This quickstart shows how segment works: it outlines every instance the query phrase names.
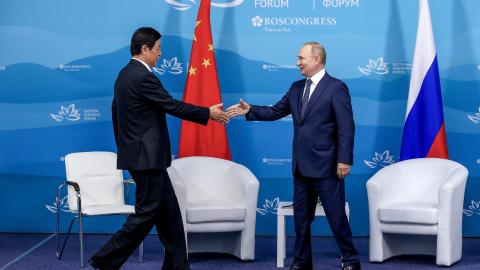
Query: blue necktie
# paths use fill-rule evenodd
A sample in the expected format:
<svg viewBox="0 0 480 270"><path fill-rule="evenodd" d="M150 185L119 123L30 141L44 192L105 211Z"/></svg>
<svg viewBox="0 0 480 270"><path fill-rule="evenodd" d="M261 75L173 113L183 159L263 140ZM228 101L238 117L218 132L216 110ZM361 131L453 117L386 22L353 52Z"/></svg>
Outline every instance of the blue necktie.
<svg viewBox="0 0 480 270"><path fill-rule="evenodd" d="M301 119L303 120L307 107L309 99L310 93L310 89L312 82L312 80L307 78L306 85L304 93L302 100L301 115Z"/></svg>

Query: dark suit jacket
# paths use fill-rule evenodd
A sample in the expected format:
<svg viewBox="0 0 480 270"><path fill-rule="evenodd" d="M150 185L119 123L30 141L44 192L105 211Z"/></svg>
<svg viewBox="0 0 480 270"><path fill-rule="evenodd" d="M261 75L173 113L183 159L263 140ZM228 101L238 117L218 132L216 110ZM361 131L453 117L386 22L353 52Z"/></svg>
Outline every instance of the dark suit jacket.
<svg viewBox="0 0 480 270"><path fill-rule="evenodd" d="M292 114L294 130L292 161L292 173L298 168L302 175L309 177L321 178L326 177L335 177L336 173L337 162L353 164L354 123L350 97L347 86L341 81L330 76L326 73L316 87L309 101L304 119L300 119L301 101L306 79L294 82L287 93L279 102L272 106L252 106L250 111L246 116L246 120L261 121L273 121L288 115Z"/></svg>
<svg viewBox="0 0 480 270"><path fill-rule="evenodd" d="M166 113L187 120L206 125L209 118L209 108L191 105L174 99L161 84L157 77L140 62L132 59L120 72L114 85L114 96L112 104L112 119L117 147L117 168L122 169L136 170L159 169L165 169L171 165L171 151L166 117Z"/></svg>

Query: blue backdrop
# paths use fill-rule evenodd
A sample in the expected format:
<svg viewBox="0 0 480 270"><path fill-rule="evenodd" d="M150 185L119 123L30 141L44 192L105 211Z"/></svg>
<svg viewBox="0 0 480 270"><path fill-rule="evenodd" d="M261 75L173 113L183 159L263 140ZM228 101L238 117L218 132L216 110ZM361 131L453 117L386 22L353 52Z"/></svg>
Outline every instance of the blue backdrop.
<svg viewBox="0 0 480 270"><path fill-rule="evenodd" d="M57 187L65 178L63 157L70 152L101 150L115 151L110 109L114 81L117 73L129 60L129 40L134 30L141 26L153 26L162 33L163 55L157 66L159 78L175 97L182 98L199 0L145 0L134 2L125 0L45 1L25 0L0 2L0 145L0 232L53 232L55 227L53 204ZM356 125L355 158L351 176L347 179L347 196L351 209L351 223L355 235L368 235L368 209L365 183L377 170L398 160L416 34L418 7L418 0L212 0L212 28L223 102L228 106L243 98L251 104L275 104L288 89L292 81L301 78L295 64L298 49L307 41L318 41L325 45L327 52L327 71L346 82L350 89ZM480 23L478 19L479 1L445 0L430 3L440 70L448 145L451 158L465 165L470 172L464 203L464 236L480 236L480 206L479 184L480 164ZM276 207L278 200L292 200L291 153L292 128L291 117L274 122L247 122L242 118L233 119L227 129L233 160L250 168L260 181L257 222L257 234L275 235ZM120 226L122 218L105 218L85 222L88 232L111 232ZM179 119L168 118L174 156L178 147ZM324 219L318 219L313 232L318 235L331 235Z"/></svg>

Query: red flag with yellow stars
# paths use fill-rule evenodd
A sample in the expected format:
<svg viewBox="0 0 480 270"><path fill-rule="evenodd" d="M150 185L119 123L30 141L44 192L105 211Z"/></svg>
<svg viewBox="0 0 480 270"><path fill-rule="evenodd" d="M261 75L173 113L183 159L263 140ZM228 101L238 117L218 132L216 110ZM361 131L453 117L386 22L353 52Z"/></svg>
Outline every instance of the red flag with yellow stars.
<svg viewBox="0 0 480 270"><path fill-rule="evenodd" d="M221 103L221 98L215 59L213 45L210 23L210 0L202 0L200 6L196 22L191 54L190 63L187 76L186 86L184 92L183 101L189 103L209 107L216 104ZM225 126L210 119L207 126L205 126L188 121L182 121L181 126L179 149L178 157L199 156L205 156L221 158L230 160L231 156L228 143Z"/></svg>

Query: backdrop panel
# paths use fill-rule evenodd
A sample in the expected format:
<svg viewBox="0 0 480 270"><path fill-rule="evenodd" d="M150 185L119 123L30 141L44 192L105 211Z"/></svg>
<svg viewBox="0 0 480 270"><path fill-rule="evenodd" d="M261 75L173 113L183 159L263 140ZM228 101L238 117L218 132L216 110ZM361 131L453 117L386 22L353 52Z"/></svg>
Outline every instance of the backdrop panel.
<svg viewBox="0 0 480 270"><path fill-rule="evenodd" d="M162 56L156 68L157 75L176 98L182 97L199 0L147 0L136 2L121 0L83 1L26 1L1 1L0 7L0 140L0 232L52 232L55 228L55 216L52 212L56 188L65 178L63 157L70 152L100 150L115 151L110 108L116 74L129 60L129 40L134 30L141 26L153 26L162 33ZM318 41L325 45L327 52L327 71L346 82L350 89L356 126L355 157L352 173L347 180L347 196L351 209L351 221L354 235L368 235L368 209L365 183L377 170L398 160L416 34L418 0L383 0L214 0L211 21L222 95L225 106L235 104L241 97L251 104L273 104L279 100L293 81L301 78L295 64L298 49L307 41ZM451 158L465 165L470 171L464 205L464 236L480 236L480 206L480 53L480 22L477 18L480 1L447 0L430 2L441 78L448 145ZM242 117L232 120L227 129L233 160L250 168L260 180L257 226L257 234L274 235L278 200L292 200L291 151L292 119L287 117L277 122L246 122ZM123 218L87 221L86 227L89 232L109 232L118 228ZM179 119L168 118L174 157L178 151ZM331 235L326 222L320 219L313 230L316 235Z"/></svg>

